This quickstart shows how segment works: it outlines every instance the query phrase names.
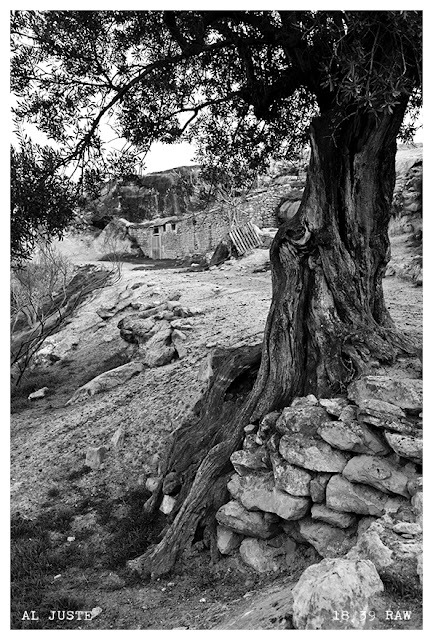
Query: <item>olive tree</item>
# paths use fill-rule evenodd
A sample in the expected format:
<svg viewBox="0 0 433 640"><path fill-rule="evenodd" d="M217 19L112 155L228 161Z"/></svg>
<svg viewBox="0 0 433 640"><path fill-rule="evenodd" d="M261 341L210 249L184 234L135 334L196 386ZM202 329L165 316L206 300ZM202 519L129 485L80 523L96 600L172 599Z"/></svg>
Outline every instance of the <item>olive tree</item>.
<svg viewBox="0 0 433 640"><path fill-rule="evenodd" d="M273 293L262 347L221 357L195 424L184 424L176 433L166 462L165 473L176 473L182 485L174 518L162 541L136 564L141 571L157 574L168 571L181 551L189 544L199 523L211 518L224 499L224 475L229 469L229 455L241 446L243 427L272 410L287 405L293 397L313 392L322 398L339 392L373 363L391 363L399 353L416 354L418 346L396 329L385 305L381 282L390 256L388 229L395 176L395 153L405 116L420 107L422 14L416 11L223 11L62 12L15 12L12 22L13 42L17 42L12 63L13 88L19 98L15 117L32 122L61 146L64 162L97 171L113 158L104 146L103 128L110 125L128 144L122 161L138 162L155 139L172 143L184 136L198 141L200 161L241 176L263 169L270 157L283 157L309 140L311 152L306 187L298 213L279 228L270 250ZM228 388L248 370L257 372L253 388L243 401L233 406L225 396ZM155 509L162 491L159 486L148 506Z"/></svg>

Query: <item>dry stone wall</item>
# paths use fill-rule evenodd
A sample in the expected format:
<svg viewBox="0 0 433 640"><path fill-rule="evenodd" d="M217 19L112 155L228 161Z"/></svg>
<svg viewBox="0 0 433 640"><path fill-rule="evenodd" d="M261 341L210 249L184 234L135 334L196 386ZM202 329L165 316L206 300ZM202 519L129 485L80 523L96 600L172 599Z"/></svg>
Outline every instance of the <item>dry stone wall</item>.
<svg viewBox="0 0 433 640"><path fill-rule="evenodd" d="M417 379L394 379L390 377L368 375L349 385L347 397L319 399L312 395L294 399L289 407L266 415L259 424L246 424L243 448L232 455L231 460L235 471L227 485L232 499L217 511L217 541L220 552L225 555L239 553L244 563L260 573L284 572L294 568L299 557L310 546L322 558L345 557L352 550L368 560L373 560L384 547L393 555L398 545L412 544L412 552L405 550L403 555L415 574L420 552L420 526L413 526L418 517L422 471L422 381ZM386 565L387 553L381 553ZM375 523L376 529L369 529Z"/></svg>

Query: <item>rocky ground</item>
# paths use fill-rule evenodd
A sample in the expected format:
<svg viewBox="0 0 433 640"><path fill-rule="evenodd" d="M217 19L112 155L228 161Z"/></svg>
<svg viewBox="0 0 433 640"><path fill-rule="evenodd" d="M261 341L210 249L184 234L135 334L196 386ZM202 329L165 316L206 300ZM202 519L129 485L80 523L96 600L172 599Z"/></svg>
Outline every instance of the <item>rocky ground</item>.
<svg viewBox="0 0 433 640"><path fill-rule="evenodd" d="M156 541L165 523L162 514L149 523L140 510L149 493L145 487L146 479L157 471L158 460L173 430L186 418L206 386L206 360L213 347L260 343L271 296L268 250L257 250L239 261L232 261L212 271L189 271L170 265L156 269L150 264L123 263L121 275L107 289L94 294L44 347L44 356L35 372L28 374L12 400L11 491L12 521L12 544L16 560L12 623L15 628L128 629L290 628L290 597L285 598L304 567L282 579L262 578L235 558L226 557L211 566L202 541L197 542L194 553L168 577L154 582L135 581L124 571L125 561L142 553L148 544ZM117 324L140 307L173 299L193 313L183 320L185 337L183 357L159 368L145 369L117 387L65 407L77 389L98 375L130 361L131 347L121 336ZM394 275L383 280L387 302L397 326L420 338L422 330L422 287ZM48 622L44 617L35 622L21 620L23 610L95 610L91 621ZM109 451L99 470L85 465L87 449L106 446ZM405 608L409 595L396 592L387 595L389 606ZM394 240L394 261L412 252L407 243ZM49 389L45 398L35 401L26 400L30 393L45 386ZM385 622L378 628L406 628L403 622ZM116 432L121 438L117 448L110 441ZM420 625L420 611L415 628Z"/></svg>

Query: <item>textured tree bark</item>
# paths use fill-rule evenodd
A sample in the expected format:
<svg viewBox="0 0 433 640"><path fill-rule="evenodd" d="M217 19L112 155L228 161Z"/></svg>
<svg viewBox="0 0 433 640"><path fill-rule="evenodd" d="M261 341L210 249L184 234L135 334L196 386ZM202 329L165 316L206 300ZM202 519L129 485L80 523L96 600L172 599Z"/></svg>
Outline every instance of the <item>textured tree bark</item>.
<svg viewBox="0 0 433 640"><path fill-rule="evenodd" d="M324 398L343 391L351 380L361 374L373 361L391 363L399 352L418 355L418 346L395 329L384 302L382 280L390 254L388 231L395 175L396 139L405 110L403 104L392 113L378 116L331 112L314 119L311 129L311 158L306 188L300 208L295 217L280 228L271 247L273 296L265 330L260 368L253 389L245 401L228 416L219 403L222 395L208 395L209 410L204 412L198 422L180 431L168 457L166 471L189 469L189 478L182 490L182 505L162 541L130 565L140 573L158 575L171 569L179 553L188 545L201 518L215 511L224 501L224 494L218 482L230 468L229 457L241 444L244 425L256 421L271 410L285 406L296 396L312 393Z"/></svg>

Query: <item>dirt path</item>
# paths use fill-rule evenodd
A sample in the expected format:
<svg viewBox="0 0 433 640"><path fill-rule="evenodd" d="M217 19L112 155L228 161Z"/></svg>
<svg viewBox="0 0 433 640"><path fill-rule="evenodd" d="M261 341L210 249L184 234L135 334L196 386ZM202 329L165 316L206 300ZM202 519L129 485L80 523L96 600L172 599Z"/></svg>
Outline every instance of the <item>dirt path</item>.
<svg viewBox="0 0 433 640"><path fill-rule="evenodd" d="M121 279L110 288L93 296L52 341L52 352L60 359L28 379L21 395L13 399L11 462L11 505L17 528L16 545L36 539L43 545L26 559L37 573L41 556L48 558L37 587L20 595L14 617L23 609L85 608L101 607L102 611L93 621L57 623L62 628L110 629L209 628L218 625L225 615L239 613L252 590L267 584L234 559L226 558L210 567L201 542L196 545L194 556L167 579L142 584L134 583L122 572L125 560L142 552L146 545L156 540L163 524L162 516L153 522L144 522L141 507L148 494L144 486L147 477L156 471L155 455L162 452L171 433L184 420L204 390L199 371L212 347L260 343L271 298L270 271L262 271L268 259L268 251L257 250L246 258L212 271L190 273L180 269L144 270L132 264L124 265ZM134 311L132 304L178 298L183 306L200 307L204 312L189 319L193 328L188 332L186 357L158 369L147 370L115 390L98 395L79 405L64 406L74 390L98 374L128 361L127 345L120 337L117 325L122 317ZM397 325L420 338L422 315L422 289L393 276L384 280L387 303ZM106 445L120 425L125 429L125 443L119 452L111 452L100 471L90 471L84 464L87 447ZM52 390L47 398L31 405L25 398L28 393L46 384ZM110 319L102 321L96 311L118 304L121 309L123 300L126 306ZM282 615L273 628L285 628L285 619ZM28 607L29 592L37 599ZM35 628L35 623L28 623L27 628Z"/></svg>

